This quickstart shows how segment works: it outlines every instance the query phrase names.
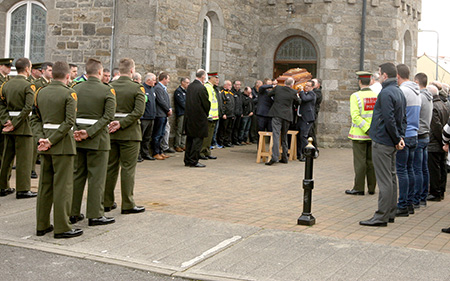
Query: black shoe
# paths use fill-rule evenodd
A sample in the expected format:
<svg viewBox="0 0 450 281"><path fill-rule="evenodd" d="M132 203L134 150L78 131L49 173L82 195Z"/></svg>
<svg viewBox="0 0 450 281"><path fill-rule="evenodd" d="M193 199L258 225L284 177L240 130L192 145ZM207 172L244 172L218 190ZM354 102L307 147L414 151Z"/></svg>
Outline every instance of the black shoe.
<svg viewBox="0 0 450 281"><path fill-rule="evenodd" d="M450 233L450 227L448 228L444 228L443 227L442 232L446 233Z"/></svg>
<svg viewBox="0 0 450 281"><path fill-rule="evenodd" d="M353 189L351 190L347 190L346 189L345 194L352 195L363 195L366 193L363 191L358 191Z"/></svg>
<svg viewBox="0 0 450 281"><path fill-rule="evenodd" d="M31 178L33 179L37 179L38 177L38 176L35 171L31 171Z"/></svg>
<svg viewBox="0 0 450 281"><path fill-rule="evenodd" d="M16 198L19 199L23 199L32 198L37 196L37 192L27 191L17 191L16 194Z"/></svg>
<svg viewBox="0 0 450 281"><path fill-rule="evenodd" d="M104 207L104 212L110 212L112 210L117 208L117 205L115 201L111 207Z"/></svg>
<svg viewBox="0 0 450 281"><path fill-rule="evenodd" d="M369 191L369 193L368 191L369 195L374 195L376 193L373 191Z"/></svg>
<svg viewBox="0 0 450 281"><path fill-rule="evenodd" d="M65 232L56 234L55 232L54 237L56 239L67 238L71 238L75 237L80 236L83 234L83 230L79 229L72 229L72 230Z"/></svg>
<svg viewBox="0 0 450 281"><path fill-rule="evenodd" d="M15 170L16 169L16 165L13 165L12 168L12 170Z"/></svg>
<svg viewBox="0 0 450 281"><path fill-rule="evenodd" d="M207 158L213 160L218 159L216 158L218 157L214 156L209 155L208 157L207 155Z"/></svg>
<svg viewBox="0 0 450 281"><path fill-rule="evenodd" d="M363 226L370 226L379 227L383 227L387 226L387 222L378 221L368 220L366 221L360 221L359 224Z"/></svg>
<svg viewBox="0 0 450 281"><path fill-rule="evenodd" d="M412 205L414 209L420 209L420 204L414 204Z"/></svg>
<svg viewBox="0 0 450 281"><path fill-rule="evenodd" d="M441 202L439 201L441 201L441 197L435 196L430 194L429 196L428 194L427 201Z"/></svg>
<svg viewBox="0 0 450 281"><path fill-rule="evenodd" d="M88 225L91 226L102 225L111 224L115 222L115 219L112 217L107 217L103 216L101 217L92 219L88 219Z"/></svg>
<svg viewBox="0 0 450 281"><path fill-rule="evenodd" d="M400 209L399 207L396 212L396 217L408 217L409 215L409 213L408 208Z"/></svg>
<svg viewBox="0 0 450 281"><path fill-rule="evenodd" d="M41 163L41 162L38 158L35 163L38 165L42 164Z"/></svg>
<svg viewBox="0 0 450 281"><path fill-rule="evenodd" d="M164 153L175 153L176 151L171 148L170 148L166 150L164 150Z"/></svg>
<svg viewBox="0 0 450 281"><path fill-rule="evenodd" d="M204 160L208 160L208 157L204 156L199 156L199 159Z"/></svg>
<svg viewBox="0 0 450 281"><path fill-rule="evenodd" d="M144 160L140 155L137 159L137 163L140 163L144 161Z"/></svg>
<svg viewBox="0 0 450 281"><path fill-rule="evenodd" d="M84 214L81 214L77 216L70 216L69 219L70 223L73 224L78 223L76 222L84 220L85 217Z"/></svg>
<svg viewBox="0 0 450 281"><path fill-rule="evenodd" d="M420 201L419 205L422 207L426 207L427 206L427 202L425 201Z"/></svg>
<svg viewBox="0 0 450 281"><path fill-rule="evenodd" d="M288 162L288 160L286 159L283 159L279 160L279 163L282 163L287 164Z"/></svg>
<svg viewBox="0 0 450 281"><path fill-rule="evenodd" d="M15 192L15 189L13 188L9 188L5 189L0 189L0 197L2 197L6 196Z"/></svg>
<svg viewBox="0 0 450 281"><path fill-rule="evenodd" d="M316 149L314 156L314 159L317 159L319 156L319 151Z"/></svg>
<svg viewBox="0 0 450 281"><path fill-rule="evenodd" d="M301 162L306 162L306 157L300 157L297 159Z"/></svg>
<svg viewBox="0 0 450 281"><path fill-rule="evenodd" d="M408 209L409 214L414 214L415 213L413 205L408 205L407 209Z"/></svg>
<svg viewBox="0 0 450 281"><path fill-rule="evenodd" d="M271 160L265 163L265 165L268 165L269 166L274 164L275 163L277 162L272 159Z"/></svg>
<svg viewBox="0 0 450 281"><path fill-rule="evenodd" d="M237 146L242 146L242 144L238 142L234 142L236 143L232 143Z"/></svg>
<svg viewBox="0 0 450 281"><path fill-rule="evenodd" d="M231 142L230 144L229 142L228 147L234 147L234 146Z"/></svg>
<svg viewBox="0 0 450 281"><path fill-rule="evenodd" d="M388 222L390 223L394 223L395 222L395 218L389 218Z"/></svg>
<svg viewBox="0 0 450 281"><path fill-rule="evenodd" d="M155 160L155 158L149 155L145 155L141 157L145 160Z"/></svg>
<svg viewBox="0 0 450 281"><path fill-rule="evenodd" d="M50 225L47 229L41 230L37 230L36 235L39 236L43 236L47 233L52 232L54 229L53 225Z"/></svg>
<svg viewBox="0 0 450 281"><path fill-rule="evenodd" d="M193 167L200 168L206 167L207 166L198 162L197 163L192 165L188 165L189 167Z"/></svg>
<svg viewBox="0 0 450 281"><path fill-rule="evenodd" d="M145 211L145 207L141 206L136 206L131 209L125 210L123 210L121 212L121 214L128 214L141 213Z"/></svg>

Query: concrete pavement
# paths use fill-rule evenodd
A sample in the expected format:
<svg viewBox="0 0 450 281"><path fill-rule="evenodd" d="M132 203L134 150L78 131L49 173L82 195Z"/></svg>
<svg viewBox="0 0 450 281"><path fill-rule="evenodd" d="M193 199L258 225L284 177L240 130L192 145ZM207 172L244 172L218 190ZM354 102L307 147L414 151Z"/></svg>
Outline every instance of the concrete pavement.
<svg viewBox="0 0 450 281"><path fill-rule="evenodd" d="M302 210L302 195L301 182L305 165L297 161L270 167L256 163L255 145L212 151L220 159L204 161L206 169L187 168L183 166L181 152L164 161L145 161L139 164L136 178L135 201L147 207L147 213L132 215L120 215L120 210L114 210L110 214L118 221L113 225L89 227L86 220L76 224L86 232L82 237L65 240L55 240L50 233L43 237L35 236L35 199L17 200L12 196L0 198L0 244L18 246L151 271L173 276L205 280L421 280L448 280L450 276L450 235L441 233L440 228L450 226L448 198L439 203L432 202L409 218L397 218L395 223L383 228L371 228L358 226L359 220L369 218L376 209L377 195L349 196L344 194L345 189L351 189L353 178L351 149L321 149L321 155L315 162L315 185L312 210L317 222L313 227L297 226L296 222ZM120 209L120 187L115 190Z"/></svg>

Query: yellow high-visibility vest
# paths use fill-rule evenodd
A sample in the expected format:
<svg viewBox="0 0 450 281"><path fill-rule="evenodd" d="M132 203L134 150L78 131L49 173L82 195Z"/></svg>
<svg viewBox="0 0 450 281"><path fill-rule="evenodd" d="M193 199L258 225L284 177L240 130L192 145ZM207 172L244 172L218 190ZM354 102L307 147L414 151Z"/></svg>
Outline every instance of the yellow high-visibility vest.
<svg viewBox="0 0 450 281"><path fill-rule="evenodd" d="M210 109L208 119L211 120L218 120L219 118L219 107L215 91L212 84L209 82L208 82L204 84L204 85L208 92L208 96L211 106L210 104Z"/></svg>
<svg viewBox="0 0 450 281"><path fill-rule="evenodd" d="M367 132L370 128L372 120L373 111L377 98L377 94L373 92L370 88L364 88L359 91L352 94L350 98L350 110L352 121L352 125L347 138L354 140L371 140Z"/></svg>

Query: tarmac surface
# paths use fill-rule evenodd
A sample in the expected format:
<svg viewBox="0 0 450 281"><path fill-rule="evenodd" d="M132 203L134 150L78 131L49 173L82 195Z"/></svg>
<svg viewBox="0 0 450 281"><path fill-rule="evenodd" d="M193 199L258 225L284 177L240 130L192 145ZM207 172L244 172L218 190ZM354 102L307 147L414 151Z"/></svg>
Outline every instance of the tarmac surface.
<svg viewBox="0 0 450 281"><path fill-rule="evenodd" d="M51 233L41 237L35 236L35 199L17 200L12 196L0 197L0 244L20 247L157 273L169 276L205 280L450 280L450 235L441 232L441 228L450 226L450 209L448 196L443 202L430 202L408 218L398 218L386 227L362 227L357 222L371 217L377 206L377 195L354 196L345 195L344 191L353 187L352 149L320 149L320 156L314 163L314 183L312 212L317 222L312 226L299 226L296 221L302 212L304 163L297 161L269 166L256 163L256 145L212 150L219 159L204 161L206 168L184 168L183 153L171 154L171 158L161 161L146 161L138 164L135 192L135 202L148 208L144 214L120 215L120 184L116 189L116 198L119 208L107 214L116 218L116 223L111 225L88 227L86 219L75 226L84 229L84 236L65 240L55 240ZM37 187L38 181L33 179L32 184ZM14 172L11 185L15 185Z"/></svg>

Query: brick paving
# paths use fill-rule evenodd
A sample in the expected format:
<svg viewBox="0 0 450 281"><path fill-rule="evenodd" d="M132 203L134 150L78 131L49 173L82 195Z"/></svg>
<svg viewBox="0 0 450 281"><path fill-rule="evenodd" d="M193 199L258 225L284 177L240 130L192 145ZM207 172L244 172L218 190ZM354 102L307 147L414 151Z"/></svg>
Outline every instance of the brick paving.
<svg viewBox="0 0 450 281"><path fill-rule="evenodd" d="M450 253L450 235L441 232L441 228L450 226L450 209L448 196L443 202L428 202L428 206L416 211L416 214L406 218L396 218L395 222L387 227L373 228L359 226L358 222L371 217L376 209L378 195L353 196L345 195L344 190L353 188L352 149L321 148L319 157L314 163L315 188L313 192L313 203L312 212L316 219L316 224L310 227L297 225L297 218L301 215L303 196L302 182L304 174L304 163L292 161L288 164L278 164L266 167L263 163L256 164L256 144L246 146L213 150L213 155L218 156L217 160L201 161L208 166L203 169L183 167L183 153L170 154L172 157L163 161L146 161L138 164L136 179L135 200L138 205L145 205L148 211L173 214L260 227L268 229L285 230L338 238L370 242L387 245L429 250ZM120 187L116 191L117 201L120 205ZM37 180L33 180L32 185L37 186Z"/></svg>

